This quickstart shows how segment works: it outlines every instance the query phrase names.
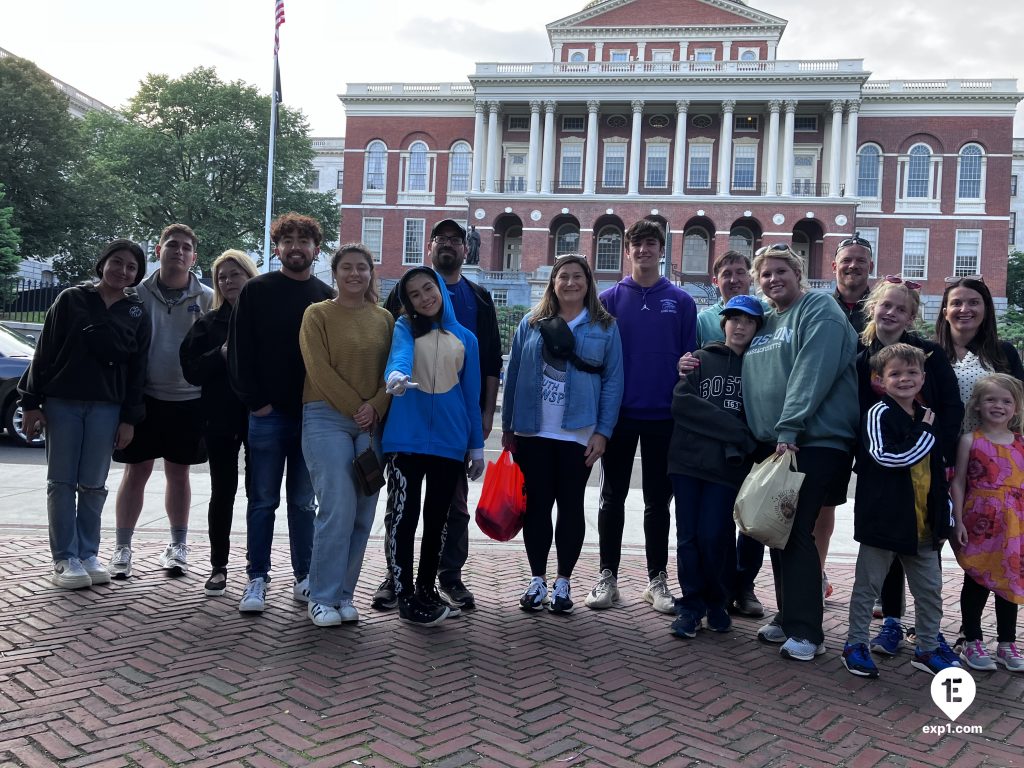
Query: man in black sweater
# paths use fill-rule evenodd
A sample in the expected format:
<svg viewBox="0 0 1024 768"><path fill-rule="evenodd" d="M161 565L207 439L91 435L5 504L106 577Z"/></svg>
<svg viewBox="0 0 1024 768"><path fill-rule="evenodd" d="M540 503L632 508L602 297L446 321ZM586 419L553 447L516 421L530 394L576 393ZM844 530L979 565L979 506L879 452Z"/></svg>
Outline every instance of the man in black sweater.
<svg viewBox="0 0 1024 768"><path fill-rule="evenodd" d="M240 294L231 321L228 348L229 375L236 393L249 410L249 442L250 482L247 513L247 574L250 581L238 606L242 613L259 613L264 611L276 510L280 502L280 489L287 462L287 511L292 566L295 583L292 594L299 602L308 602L308 574L312 550L315 496L301 447L302 399L305 369L299 346L299 330L307 306L333 297L334 291L310 273L323 235L316 219L289 212L273 222L270 235L281 263L280 271L257 276L246 283Z"/></svg>

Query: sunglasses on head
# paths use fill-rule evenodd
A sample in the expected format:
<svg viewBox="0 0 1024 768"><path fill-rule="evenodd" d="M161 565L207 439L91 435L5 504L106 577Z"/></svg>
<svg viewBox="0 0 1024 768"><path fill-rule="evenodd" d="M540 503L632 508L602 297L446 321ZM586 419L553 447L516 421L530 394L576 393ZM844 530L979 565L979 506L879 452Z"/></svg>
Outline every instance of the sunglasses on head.
<svg viewBox="0 0 1024 768"><path fill-rule="evenodd" d="M859 233L854 233L854 235L839 242L837 248L837 252L843 248L856 245L866 248L869 251L873 251L872 244L867 240L859 236Z"/></svg>
<svg viewBox="0 0 1024 768"><path fill-rule="evenodd" d="M755 257L768 253L779 253L792 252L790 245L783 243L778 243L760 248L755 252Z"/></svg>
<svg viewBox="0 0 1024 768"><path fill-rule="evenodd" d="M983 275L977 274L973 275L965 275L946 277L943 281L948 284L955 283L967 280L972 280L984 283Z"/></svg>
<svg viewBox="0 0 1024 768"><path fill-rule="evenodd" d="M887 283L896 284L901 284L911 290L919 290L922 288L922 284L911 280L905 280L899 275L886 275L884 279Z"/></svg>

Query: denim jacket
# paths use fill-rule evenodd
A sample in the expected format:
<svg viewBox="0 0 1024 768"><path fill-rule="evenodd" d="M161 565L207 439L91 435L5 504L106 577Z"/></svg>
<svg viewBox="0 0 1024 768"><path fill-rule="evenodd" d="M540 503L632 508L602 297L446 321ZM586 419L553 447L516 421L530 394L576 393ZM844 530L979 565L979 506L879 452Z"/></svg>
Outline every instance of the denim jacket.
<svg viewBox="0 0 1024 768"><path fill-rule="evenodd" d="M605 366L601 374L584 373L567 362L566 405L562 428L572 430L593 426L596 432L609 438L617 421L623 393L623 368L620 335L615 323L604 329L598 322L587 320L574 328L576 354L586 362ZM506 432L536 433L540 425L543 367L541 334L537 328L529 325L529 315L522 319L514 336L505 377L502 410L502 429Z"/></svg>

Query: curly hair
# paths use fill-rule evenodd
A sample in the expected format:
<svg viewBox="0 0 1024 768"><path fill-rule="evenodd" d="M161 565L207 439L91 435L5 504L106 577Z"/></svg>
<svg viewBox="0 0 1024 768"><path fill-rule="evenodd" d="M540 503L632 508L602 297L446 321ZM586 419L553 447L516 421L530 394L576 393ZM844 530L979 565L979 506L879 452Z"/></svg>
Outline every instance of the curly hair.
<svg viewBox="0 0 1024 768"><path fill-rule="evenodd" d="M300 237L308 237L314 241L315 245L319 248L322 238L322 232L319 222L314 218L293 212L288 212L273 221L271 227L271 239L274 244L278 243L283 236L294 234Z"/></svg>

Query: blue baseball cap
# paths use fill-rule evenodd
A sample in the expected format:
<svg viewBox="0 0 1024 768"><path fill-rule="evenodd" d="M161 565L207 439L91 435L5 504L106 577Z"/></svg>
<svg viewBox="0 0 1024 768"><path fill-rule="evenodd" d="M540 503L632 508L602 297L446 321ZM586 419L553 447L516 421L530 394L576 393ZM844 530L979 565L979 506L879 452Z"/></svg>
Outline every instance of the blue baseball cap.
<svg viewBox="0 0 1024 768"><path fill-rule="evenodd" d="M732 312L741 312L757 318L764 318L764 311L762 305L755 297L748 295L738 295L730 299L720 311L719 315L725 315Z"/></svg>

